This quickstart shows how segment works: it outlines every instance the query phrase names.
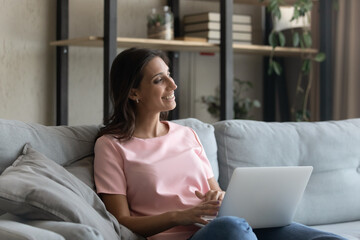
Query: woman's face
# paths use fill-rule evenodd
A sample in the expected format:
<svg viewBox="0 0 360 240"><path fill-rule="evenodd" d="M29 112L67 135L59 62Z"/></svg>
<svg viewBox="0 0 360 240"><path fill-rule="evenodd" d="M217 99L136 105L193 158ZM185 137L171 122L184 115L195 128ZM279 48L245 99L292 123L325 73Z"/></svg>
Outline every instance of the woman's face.
<svg viewBox="0 0 360 240"><path fill-rule="evenodd" d="M170 76L169 68L163 60L159 57L156 57L150 60L143 70L143 78L140 83L139 88L133 89L134 97L140 101L137 103L137 107L138 111L143 111L143 113L152 113L156 114L162 112L173 110L176 106L174 91L177 87L174 81Z"/></svg>

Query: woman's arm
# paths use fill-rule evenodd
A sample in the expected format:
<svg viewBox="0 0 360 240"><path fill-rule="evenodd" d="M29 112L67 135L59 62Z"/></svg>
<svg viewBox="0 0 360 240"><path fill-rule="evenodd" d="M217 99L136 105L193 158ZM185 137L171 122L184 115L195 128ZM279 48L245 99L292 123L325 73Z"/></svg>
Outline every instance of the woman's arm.
<svg viewBox="0 0 360 240"><path fill-rule="evenodd" d="M212 200L212 201L203 202L197 206L186 210L178 211L166 212L160 215L139 217L131 216L126 196L119 194L101 194L101 197L108 211L114 215L120 224L125 226L134 232L146 237L162 232L178 225L188 225L196 223L206 224L207 222L201 218L201 216L208 215L216 215L220 207L219 201Z"/></svg>

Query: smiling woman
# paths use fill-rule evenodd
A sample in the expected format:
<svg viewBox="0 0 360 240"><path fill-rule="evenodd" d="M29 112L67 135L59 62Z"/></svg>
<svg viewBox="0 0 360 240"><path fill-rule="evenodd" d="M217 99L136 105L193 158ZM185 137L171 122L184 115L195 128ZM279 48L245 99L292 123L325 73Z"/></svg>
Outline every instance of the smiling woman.
<svg viewBox="0 0 360 240"><path fill-rule="evenodd" d="M149 61L143 69L143 79L140 83L139 88L131 88L129 98L137 102L135 111L137 116L136 120L143 119L158 119L157 115L161 112L164 112L172 110L176 107L174 92L177 87L174 81L170 76L169 68L162 58L158 57L155 57Z"/></svg>
<svg viewBox="0 0 360 240"><path fill-rule="evenodd" d="M112 66L110 75L114 112L109 122L100 132L95 144L94 173L96 188L108 211L112 213L120 223L136 233L145 237L150 240L162 240L166 239L179 240L213 240L217 239L232 240L257 240L256 236L249 224L242 218L226 216L218 217L208 223L205 217L216 216L225 194L218 185L204 149L197 135L193 129L165 120L163 113L176 107L174 92L178 88L170 76L167 59L162 52L146 49L133 48L124 51L116 57ZM263 239L290 239L307 240L323 233L298 224L292 224L288 226L270 231L263 231L257 229L256 233ZM331 236L325 239L341 239ZM289 234L294 236L297 232L297 237L289 238ZM199 224L205 225L200 230Z"/></svg>
<svg viewBox="0 0 360 240"><path fill-rule="evenodd" d="M169 62L167 57L163 52L154 50L147 49L131 48L122 52L114 59L110 74L111 96L114 108L112 115L107 121L104 121L109 123L100 131L99 137L106 134L114 134L118 140L129 140L134 135L135 129L135 125L139 125L139 120L148 117L148 114L152 114L151 119L162 120L166 120L167 116L167 111L172 110L176 105L174 97L172 104L165 104L163 97L171 96L176 88L176 86L169 75L168 64Z"/></svg>

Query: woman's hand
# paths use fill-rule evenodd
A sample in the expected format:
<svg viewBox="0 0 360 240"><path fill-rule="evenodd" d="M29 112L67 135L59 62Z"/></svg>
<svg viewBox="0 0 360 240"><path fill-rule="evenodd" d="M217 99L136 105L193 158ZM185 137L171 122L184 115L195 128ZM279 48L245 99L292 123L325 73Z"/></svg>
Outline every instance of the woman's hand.
<svg viewBox="0 0 360 240"><path fill-rule="evenodd" d="M220 201L216 200L211 200L209 201L203 202L196 206L195 207L180 211L178 211L177 210L175 220L176 218L177 225L188 225L196 223L204 224L205 226L208 222L201 217L205 216L216 216L219 210L220 206Z"/></svg>
<svg viewBox="0 0 360 240"><path fill-rule="evenodd" d="M217 200L221 202L223 199L225 195L225 193L224 191L214 190L209 190L207 193L203 194L201 192L197 191L196 190L195 195L200 199L204 201L202 202L206 202L212 200Z"/></svg>

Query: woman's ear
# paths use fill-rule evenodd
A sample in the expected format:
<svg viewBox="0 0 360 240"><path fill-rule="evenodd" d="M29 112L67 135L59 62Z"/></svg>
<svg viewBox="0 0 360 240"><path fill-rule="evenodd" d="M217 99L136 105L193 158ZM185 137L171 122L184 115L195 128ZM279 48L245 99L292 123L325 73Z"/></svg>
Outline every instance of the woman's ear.
<svg viewBox="0 0 360 240"><path fill-rule="evenodd" d="M133 88L130 90L129 98L132 100L137 101L139 99L139 95L137 89Z"/></svg>

